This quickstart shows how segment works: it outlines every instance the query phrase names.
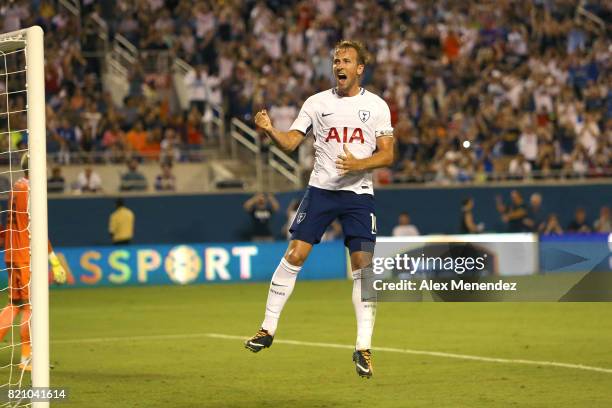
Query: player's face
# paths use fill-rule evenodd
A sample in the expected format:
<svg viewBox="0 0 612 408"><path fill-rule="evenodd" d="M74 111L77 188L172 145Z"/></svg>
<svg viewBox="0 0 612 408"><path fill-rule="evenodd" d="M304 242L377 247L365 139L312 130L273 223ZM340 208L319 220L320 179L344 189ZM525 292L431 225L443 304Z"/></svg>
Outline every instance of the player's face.
<svg viewBox="0 0 612 408"><path fill-rule="evenodd" d="M358 56L357 51L353 48L348 47L336 50L333 61L333 69L337 82L337 89L339 93L345 95L357 89L359 85L359 79L362 74L364 69L364 65L358 63Z"/></svg>

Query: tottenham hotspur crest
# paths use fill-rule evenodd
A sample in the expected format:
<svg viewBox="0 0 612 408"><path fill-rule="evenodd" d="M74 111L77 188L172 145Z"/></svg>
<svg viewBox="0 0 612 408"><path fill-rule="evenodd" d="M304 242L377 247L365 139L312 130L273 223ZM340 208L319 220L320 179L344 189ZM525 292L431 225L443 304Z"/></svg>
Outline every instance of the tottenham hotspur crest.
<svg viewBox="0 0 612 408"><path fill-rule="evenodd" d="M365 110L359 110L359 112L358 112L360 120L364 123L370 118L370 112Z"/></svg>

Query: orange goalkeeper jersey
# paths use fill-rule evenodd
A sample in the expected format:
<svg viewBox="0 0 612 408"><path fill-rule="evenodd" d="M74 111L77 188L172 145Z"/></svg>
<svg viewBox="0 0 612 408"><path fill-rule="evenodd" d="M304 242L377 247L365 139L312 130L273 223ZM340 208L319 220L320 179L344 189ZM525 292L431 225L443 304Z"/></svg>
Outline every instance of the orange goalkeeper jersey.
<svg viewBox="0 0 612 408"><path fill-rule="evenodd" d="M29 180L24 177L16 181L9 196L6 228L5 237L5 263L11 263L30 264L30 242L29 219Z"/></svg>

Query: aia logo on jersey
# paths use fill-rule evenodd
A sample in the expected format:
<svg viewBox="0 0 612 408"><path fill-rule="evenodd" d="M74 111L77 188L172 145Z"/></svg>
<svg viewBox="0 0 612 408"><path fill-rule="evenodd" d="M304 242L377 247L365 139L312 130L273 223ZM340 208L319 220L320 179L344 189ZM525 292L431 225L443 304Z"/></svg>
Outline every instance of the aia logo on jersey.
<svg viewBox="0 0 612 408"><path fill-rule="evenodd" d="M334 140L340 143L349 143L358 142L362 144L364 143L364 139L363 132L361 128L354 128L351 133L349 138L349 128L345 127L342 128L342 138L339 132L335 127L331 127L328 132L325 142L329 142L330 140Z"/></svg>

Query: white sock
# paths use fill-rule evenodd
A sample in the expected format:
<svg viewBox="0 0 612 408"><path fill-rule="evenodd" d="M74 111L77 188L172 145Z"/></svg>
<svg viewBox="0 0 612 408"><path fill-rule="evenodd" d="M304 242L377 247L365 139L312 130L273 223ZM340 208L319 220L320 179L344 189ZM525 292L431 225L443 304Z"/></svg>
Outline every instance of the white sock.
<svg viewBox="0 0 612 408"><path fill-rule="evenodd" d="M362 301L362 270L360 269L352 272L353 278L353 286L352 297L357 323L357 329L356 350L361 350L370 349L376 313L376 301Z"/></svg>
<svg viewBox="0 0 612 408"><path fill-rule="evenodd" d="M284 257L280 263L273 275L270 286L266 306L265 317L261 327L266 330L272 335L275 333L280 315L285 304L293 290L297 276L302 267L289 264Z"/></svg>

